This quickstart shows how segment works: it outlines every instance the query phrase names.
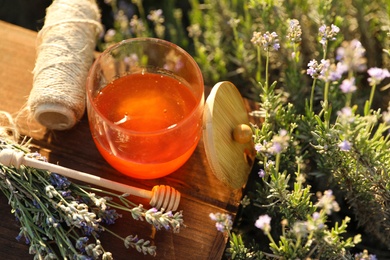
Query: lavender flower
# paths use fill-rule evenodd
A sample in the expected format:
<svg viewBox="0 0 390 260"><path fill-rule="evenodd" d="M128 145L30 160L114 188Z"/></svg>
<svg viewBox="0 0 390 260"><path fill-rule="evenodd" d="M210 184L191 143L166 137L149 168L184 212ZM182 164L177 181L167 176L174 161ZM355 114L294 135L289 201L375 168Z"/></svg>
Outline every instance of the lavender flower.
<svg viewBox="0 0 390 260"><path fill-rule="evenodd" d="M108 43L111 42L113 42L115 38L114 38L116 34L116 33L115 29L109 29L104 35L104 41Z"/></svg>
<svg viewBox="0 0 390 260"><path fill-rule="evenodd" d="M329 74L330 70L330 64L331 66L330 60L328 60L322 59L321 62L321 69L320 73L319 78L325 80L323 81L327 81L327 77L328 79L330 72Z"/></svg>
<svg viewBox="0 0 390 260"><path fill-rule="evenodd" d="M112 253L110 252L104 252L102 256L102 260L113 260L114 259Z"/></svg>
<svg viewBox="0 0 390 260"><path fill-rule="evenodd" d="M58 220L56 220L54 216L51 216L46 218L46 223L47 225L55 228L59 226Z"/></svg>
<svg viewBox="0 0 390 260"><path fill-rule="evenodd" d="M66 189L70 186L71 182L65 177L55 173L51 173L49 179L49 180L53 186L57 189Z"/></svg>
<svg viewBox="0 0 390 260"><path fill-rule="evenodd" d="M294 233L302 237L306 237L309 232L309 227L307 221L296 221L293 225L292 229Z"/></svg>
<svg viewBox="0 0 390 260"><path fill-rule="evenodd" d="M307 74L311 76L314 79L318 78L321 73L322 69L322 67L317 61L313 59L308 64Z"/></svg>
<svg viewBox="0 0 390 260"><path fill-rule="evenodd" d="M48 198L53 198L59 194L57 190L53 187L55 186L49 185L48 184L45 188L45 192L46 196L50 197Z"/></svg>
<svg viewBox="0 0 390 260"><path fill-rule="evenodd" d="M150 241L148 240L140 239L139 240L137 236L128 235L124 240L124 244L126 248L131 248L129 247L135 248L138 252L142 252L145 255L149 254L150 255L155 256L156 254L156 247L152 245L150 245Z"/></svg>
<svg viewBox="0 0 390 260"><path fill-rule="evenodd" d="M251 41L254 45L261 46L262 46L262 36L261 32L259 32L255 31L254 33L253 31L253 35Z"/></svg>
<svg viewBox="0 0 390 260"><path fill-rule="evenodd" d="M100 220L101 218L102 223L109 225L115 224L115 221L119 218L123 216L116 211L117 210L111 209L107 209L103 211L98 211L98 215L97 215Z"/></svg>
<svg viewBox="0 0 390 260"><path fill-rule="evenodd" d="M354 259L357 260L377 260L377 259L376 255L370 254L369 254L367 250L364 250L363 252L355 254Z"/></svg>
<svg viewBox="0 0 390 260"><path fill-rule="evenodd" d="M159 9L155 10L151 10L149 15L147 17L149 20L157 24L158 23L160 24L164 22L165 18L164 18L162 9Z"/></svg>
<svg viewBox="0 0 390 260"><path fill-rule="evenodd" d="M103 197L95 197L97 196L93 193L91 193L90 192L89 197L94 204L95 206L99 207L101 211L105 211L107 207L106 204L106 199Z"/></svg>
<svg viewBox="0 0 390 260"><path fill-rule="evenodd" d="M342 124L348 124L353 122L355 118L352 110L350 107L345 107L338 111L337 114L339 117Z"/></svg>
<svg viewBox="0 0 390 260"><path fill-rule="evenodd" d="M153 22L154 26L154 30L156 33L157 37L162 38L164 38L165 28L165 27L163 24L165 20L164 16L162 15L163 13L164 12L160 9L156 10L154 10L150 11L150 13L147 17L149 20Z"/></svg>
<svg viewBox="0 0 390 260"><path fill-rule="evenodd" d="M36 160L42 161L44 162L48 162L47 158L39 153L37 152L33 152L31 153L27 153L25 156L25 157L32 158ZM1 144L1 140L0 142Z"/></svg>
<svg viewBox="0 0 390 260"><path fill-rule="evenodd" d="M179 232L181 226L183 225L182 214L181 212L177 212L174 214L170 211L166 212L160 211L155 208L150 208L152 209L147 210L143 215L148 223L152 225L158 230L162 229L163 228L167 230L171 228L175 233Z"/></svg>
<svg viewBox="0 0 390 260"><path fill-rule="evenodd" d="M321 213L317 212L314 212L311 217L310 219L309 217L306 223L307 225L307 230L310 232L314 232L317 230L324 228L325 226L323 218L321 217Z"/></svg>
<svg viewBox="0 0 390 260"><path fill-rule="evenodd" d="M368 79L370 86L374 86L380 84L385 78L390 77L390 73L387 69L383 69L375 67L368 69L368 71L367 71L370 77Z"/></svg>
<svg viewBox="0 0 390 260"><path fill-rule="evenodd" d="M136 207L132 207L134 208L130 209L131 214L133 219L138 220L139 220L143 221L143 217L144 209L142 204L140 204Z"/></svg>
<svg viewBox="0 0 390 260"><path fill-rule="evenodd" d="M333 212L331 211L336 211L336 212L340 210L338 203L335 201L335 197L333 194L332 190L326 190L322 195L319 191L317 194L317 198L318 196L319 200L316 204L317 207L323 208L326 214L329 215Z"/></svg>
<svg viewBox="0 0 390 260"><path fill-rule="evenodd" d="M85 252L86 252L88 256L92 256L94 260L95 259L98 259L100 255L102 255L104 251L99 240L96 240L96 244L94 243L88 244L85 248Z"/></svg>
<svg viewBox="0 0 390 260"><path fill-rule="evenodd" d="M384 111L382 114L383 121L387 124L390 124L390 111Z"/></svg>
<svg viewBox="0 0 390 260"><path fill-rule="evenodd" d="M341 151L350 151L351 147L351 143L349 141L345 140L344 140L338 144L338 148L339 147Z"/></svg>
<svg viewBox="0 0 390 260"><path fill-rule="evenodd" d="M256 143L255 146L256 147L254 147L257 152L266 152L267 150L267 143L268 142L264 141L263 144L259 143Z"/></svg>
<svg viewBox="0 0 390 260"><path fill-rule="evenodd" d="M275 141L269 150L271 154L278 154L282 152L283 148L281 144L277 142L276 143Z"/></svg>
<svg viewBox="0 0 390 260"><path fill-rule="evenodd" d="M16 240L19 241L23 238L25 239L26 244L29 244L30 239L28 238L27 231L25 227L21 227L20 230L19 234L16 236Z"/></svg>
<svg viewBox="0 0 390 260"><path fill-rule="evenodd" d="M237 19L231 18L228 22L229 25L233 28L238 27L236 26L240 23L240 19Z"/></svg>
<svg viewBox="0 0 390 260"><path fill-rule="evenodd" d="M350 70L349 65L341 61L339 62L337 62L336 66L336 70L335 70L338 75L340 75L340 77L345 73L349 71Z"/></svg>
<svg viewBox="0 0 390 260"><path fill-rule="evenodd" d="M268 150L269 153L274 154L278 154L282 152L288 147L288 143L290 138L286 130L285 129L281 129L283 130L280 130L278 135L273 136L271 146Z"/></svg>
<svg viewBox="0 0 390 260"><path fill-rule="evenodd" d="M267 31L266 33L262 34L259 32L254 32L252 37L251 42L255 45L263 47L264 50L269 51L270 51L271 47L275 50L278 50L280 47L278 36L275 32L273 32L271 33Z"/></svg>
<svg viewBox="0 0 390 260"><path fill-rule="evenodd" d="M120 195L88 186L72 183L65 177L45 170L35 169L33 174L27 175L21 171L31 171L25 167L19 171L7 171L7 175L3 172L4 166L0 171L0 175L3 181L3 185L12 195L9 200L16 218L22 226L16 240L24 239L29 246L29 254L34 254L35 258L56 259L70 258L75 259L95 259L99 258L107 260L113 259L112 254L104 250L102 245L97 237L101 231L105 230L124 240L120 235L108 230L106 226L114 223L117 218L121 216L114 209L119 209L129 212L139 220L145 219L158 228L172 228L175 233L183 226L183 217L181 212L164 212L153 209L148 211L139 206L132 210L135 204L125 198L125 195ZM150 246L148 241L137 240L133 245L138 250L155 255L155 246ZM112 198L99 196L94 193L86 192L91 190L117 197L120 202L112 202ZM26 153L28 157L37 160L47 160L37 153ZM9 149L8 143L0 139L0 149ZM28 148L19 149L16 143L13 147L19 151L28 151ZM94 242L88 243L89 238L94 238ZM13 190L21 191L17 193Z"/></svg>
<svg viewBox="0 0 390 260"><path fill-rule="evenodd" d="M68 226L74 226L80 229L84 234L88 236L92 234L96 234L96 232L101 232L102 228L99 224L100 220L96 219L96 214L90 211L88 206L84 203L79 203L75 201L70 201L66 206L61 204L58 208L63 212L65 216L63 217L65 221Z"/></svg>
<svg viewBox="0 0 390 260"><path fill-rule="evenodd" d="M265 174L265 171L262 169L260 169L258 173L258 174L260 178L264 178Z"/></svg>
<svg viewBox="0 0 390 260"><path fill-rule="evenodd" d="M313 220L318 220L320 217L320 213L318 212L314 212L312 215Z"/></svg>
<svg viewBox="0 0 390 260"><path fill-rule="evenodd" d="M141 36L146 32L146 28L143 22L139 19L137 15L134 15L131 19L129 23L131 30L135 36Z"/></svg>
<svg viewBox="0 0 390 260"><path fill-rule="evenodd" d="M86 246L89 239L88 237L79 237L76 242L75 247L80 250L84 250L85 246Z"/></svg>
<svg viewBox="0 0 390 260"><path fill-rule="evenodd" d="M389 125L390 123L390 101L389 104L387 108L387 111L384 111L382 114L382 118L384 123Z"/></svg>
<svg viewBox="0 0 390 260"><path fill-rule="evenodd" d="M271 228L270 224L271 222L271 217L269 215L265 214L265 215L258 216L260 217L256 220L255 225L256 227L264 231L264 233L266 233L270 232Z"/></svg>
<svg viewBox="0 0 390 260"><path fill-rule="evenodd" d="M199 38L201 36L202 32L201 28L199 24L193 24L189 26L188 25L187 29L189 37L194 38Z"/></svg>
<svg viewBox="0 0 390 260"><path fill-rule="evenodd" d="M357 88L355 84L355 79L353 76L352 78L344 79L341 84L340 87L341 91L344 93L350 93L355 92Z"/></svg>
<svg viewBox="0 0 390 260"><path fill-rule="evenodd" d="M118 30L124 32L128 31L128 27L129 23L128 18L124 11L122 10L120 10L116 13L115 18L116 24L118 24L119 28Z"/></svg>
<svg viewBox="0 0 390 260"><path fill-rule="evenodd" d="M69 199L74 199L72 196L72 191L70 190L63 190L59 191L62 197Z"/></svg>
<svg viewBox="0 0 390 260"><path fill-rule="evenodd" d="M265 169L268 171L271 171L271 168L272 170L275 166L275 162L276 161L268 160L265 165Z"/></svg>
<svg viewBox="0 0 390 260"><path fill-rule="evenodd" d="M319 29L319 36L321 37L320 42L324 47L330 39L333 41L337 38L334 37L339 33L340 29L340 28L333 24L330 27L325 25L322 25Z"/></svg>
<svg viewBox="0 0 390 260"><path fill-rule="evenodd" d="M320 76L319 74L318 78L324 81L325 82L330 82L339 80L342 77L343 71L340 67L334 64L332 64L331 65L330 60L321 59L321 64L317 67L322 70L320 70Z"/></svg>
<svg viewBox="0 0 390 260"><path fill-rule="evenodd" d="M337 50L336 55L336 59L342 63L344 68L345 72L350 71L362 72L366 70L367 69L367 65L366 64L367 60L364 56L366 51L359 40L355 39L349 42L345 40Z"/></svg>
<svg viewBox="0 0 390 260"><path fill-rule="evenodd" d="M215 227L216 225L217 230L221 232L230 231L232 228L233 223L232 218L230 215L223 213L210 213L209 216L211 219L212 220L216 222Z"/></svg>
<svg viewBox="0 0 390 260"><path fill-rule="evenodd" d="M132 67L138 66L139 60L138 56L136 56L138 55L133 53L129 56L127 56L123 58L123 63L124 61L125 65L131 68Z"/></svg>
<svg viewBox="0 0 390 260"><path fill-rule="evenodd" d="M291 19L289 23L289 26L287 30L287 39L289 40L293 43L298 43L301 41L301 37L302 33L301 27L298 20L294 19Z"/></svg>

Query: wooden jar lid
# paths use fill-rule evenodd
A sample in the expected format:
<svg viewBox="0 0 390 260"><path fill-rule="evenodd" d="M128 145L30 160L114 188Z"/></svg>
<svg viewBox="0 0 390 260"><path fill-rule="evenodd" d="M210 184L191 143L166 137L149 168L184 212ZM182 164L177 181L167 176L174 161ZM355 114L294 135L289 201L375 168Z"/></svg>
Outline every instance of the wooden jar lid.
<svg viewBox="0 0 390 260"><path fill-rule="evenodd" d="M233 132L236 127L241 124L249 125L248 111L247 111L241 95L235 86L231 82L226 81L217 83L212 89L206 101L203 118L204 122L203 131L203 137L205 150L208 161L211 168L216 177L227 185L233 188L241 188L246 182L254 161L254 147L252 139L246 143L240 143L234 140L233 136Z"/></svg>

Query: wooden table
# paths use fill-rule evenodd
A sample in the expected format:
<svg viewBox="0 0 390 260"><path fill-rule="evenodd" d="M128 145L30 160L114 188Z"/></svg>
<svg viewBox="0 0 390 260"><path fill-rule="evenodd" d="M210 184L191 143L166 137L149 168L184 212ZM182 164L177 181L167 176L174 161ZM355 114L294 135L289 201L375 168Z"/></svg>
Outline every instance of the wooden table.
<svg viewBox="0 0 390 260"><path fill-rule="evenodd" d="M106 249L113 253L115 259L221 259L226 245L226 237L216 230L214 222L209 219L209 212L226 212L235 216L243 190L234 190L221 183L212 173L206 159L202 142L200 142L194 154L184 166L167 177L154 180L141 180L131 179L120 175L107 164L97 151L90 134L86 115L72 130L62 131L49 131L27 118L22 116L17 122L21 133L33 138L32 144L42 154L46 156L50 162L103 177L109 179L144 189L150 189L155 185L165 184L170 185L182 193L182 198L178 209L183 211L185 227L177 235L167 231L158 231L153 240L157 246L157 257L144 256L133 249L125 249L122 242L108 234L102 233L101 238ZM35 47L36 33L23 28L0 21L0 110L8 112L15 116L25 106L32 84L32 72L36 57ZM0 259L28 259L33 257L28 254L28 246L14 238L19 234L19 226L11 212L5 196L0 196L0 210L1 214L0 229ZM151 227L144 222L133 221L127 215L118 220L113 229L122 235L136 234L146 239L150 239L152 232ZM136 201L148 206L148 201Z"/></svg>

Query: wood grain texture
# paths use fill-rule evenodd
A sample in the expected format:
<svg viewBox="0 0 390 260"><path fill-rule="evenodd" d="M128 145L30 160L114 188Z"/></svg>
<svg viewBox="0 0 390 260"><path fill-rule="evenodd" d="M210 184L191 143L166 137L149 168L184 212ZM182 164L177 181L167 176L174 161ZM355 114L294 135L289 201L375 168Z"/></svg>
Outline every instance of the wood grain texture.
<svg viewBox="0 0 390 260"><path fill-rule="evenodd" d="M230 82L224 81L216 84L208 97L205 105L204 116L203 137L205 141L205 151L211 167L215 175L228 186L236 189L245 185L252 167L254 160L254 147L252 142L242 143L237 142L233 137L233 132L236 127L241 124L249 125L249 117L245 105L237 88Z"/></svg>
<svg viewBox="0 0 390 260"><path fill-rule="evenodd" d="M86 115L82 117L81 121L72 129L64 131L49 131L27 117L24 113L17 121L21 133L33 138L32 144L34 149L47 157L50 162L119 182L144 189L150 189L156 185L170 185L179 191L183 195L178 209L183 211L185 227L177 235L167 231L158 231L155 235L149 224L132 220L128 214L123 214L123 218L119 219L112 229L122 235L136 234L140 237L153 240L157 246L157 258L141 255L133 249L125 249L122 242L106 233L101 234L101 239L107 250L113 253L115 259L221 259L226 245L227 238L215 229L215 223L208 217L211 212L229 213L234 216L237 212L242 193L242 189L232 189L221 182L213 175L207 161L202 140L188 162L177 171L166 177L153 180L138 180L123 176L117 172L106 163L97 150L91 136ZM0 75L1 79L0 88L0 110L8 112L15 116L25 105L32 86L32 78L36 53L35 49L36 33L8 23L0 21ZM33 259L28 253L28 246L23 241L19 242L15 239L19 232L19 226L11 212L5 196L0 195L0 213L2 217L0 224L0 259ZM255 109L254 103L244 99L245 106L251 110ZM135 197L133 202L142 203L146 206L149 202Z"/></svg>

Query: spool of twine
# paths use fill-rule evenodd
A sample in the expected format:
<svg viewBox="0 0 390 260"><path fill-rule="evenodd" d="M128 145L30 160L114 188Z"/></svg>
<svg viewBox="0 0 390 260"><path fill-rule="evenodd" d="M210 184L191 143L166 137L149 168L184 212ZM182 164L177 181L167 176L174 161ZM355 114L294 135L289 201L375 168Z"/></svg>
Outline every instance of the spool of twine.
<svg viewBox="0 0 390 260"><path fill-rule="evenodd" d="M102 30L102 26L100 22L100 13L95 0L54 0L51 5L47 8L44 26L38 34L37 43L37 57L33 74L33 87L27 102L27 106L31 115L41 124L50 129L57 130L64 130L73 127L80 119L84 113L85 107L85 85L88 71L92 63L97 37Z"/></svg>

